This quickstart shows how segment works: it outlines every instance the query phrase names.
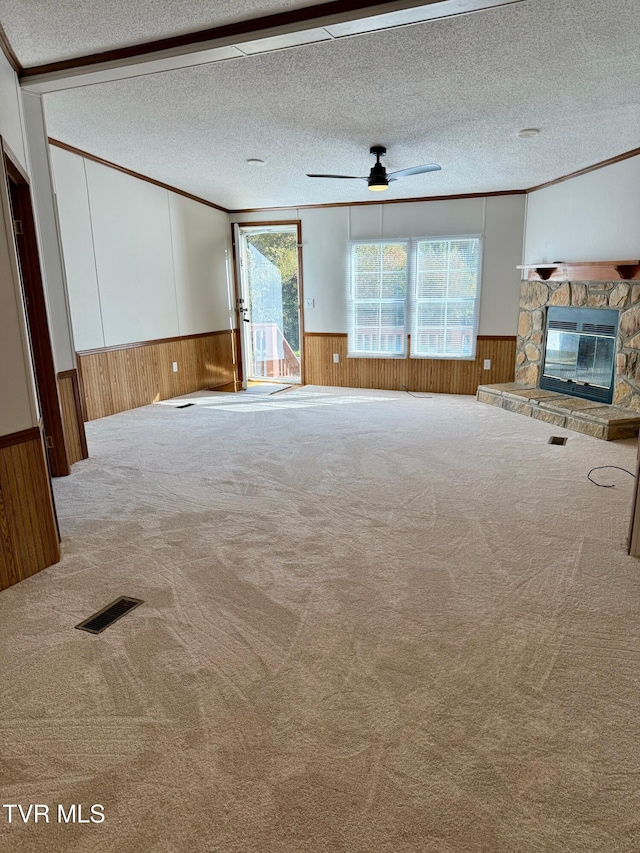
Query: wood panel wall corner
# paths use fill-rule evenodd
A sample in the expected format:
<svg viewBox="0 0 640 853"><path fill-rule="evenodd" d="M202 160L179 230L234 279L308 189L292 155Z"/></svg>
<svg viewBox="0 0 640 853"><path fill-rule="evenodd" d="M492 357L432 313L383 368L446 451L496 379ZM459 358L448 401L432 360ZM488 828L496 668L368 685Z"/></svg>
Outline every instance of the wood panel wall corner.
<svg viewBox="0 0 640 853"><path fill-rule="evenodd" d="M220 330L200 334L132 343L78 352L77 357L80 381L84 394L86 420L92 420L192 392L212 388L235 388L238 376L236 330ZM174 372L171 365L178 362L178 371Z"/></svg>
<svg viewBox="0 0 640 853"><path fill-rule="evenodd" d="M84 422L83 405L77 370L73 369L57 373L57 379L65 444L69 466L88 457L88 452Z"/></svg>

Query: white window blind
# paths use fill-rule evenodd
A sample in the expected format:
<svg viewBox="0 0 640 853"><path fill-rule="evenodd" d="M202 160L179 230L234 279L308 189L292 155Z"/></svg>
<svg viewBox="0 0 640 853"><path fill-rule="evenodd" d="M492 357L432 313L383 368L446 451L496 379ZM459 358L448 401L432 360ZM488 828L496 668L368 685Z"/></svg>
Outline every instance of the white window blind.
<svg viewBox="0 0 640 853"><path fill-rule="evenodd" d="M362 357L405 357L407 348L408 240L402 241L380 241L350 244L350 266L348 312L348 355Z"/></svg>
<svg viewBox="0 0 640 853"><path fill-rule="evenodd" d="M481 257L481 237L442 238L417 241L413 295L411 339L411 356L431 358L475 358L479 308Z"/></svg>

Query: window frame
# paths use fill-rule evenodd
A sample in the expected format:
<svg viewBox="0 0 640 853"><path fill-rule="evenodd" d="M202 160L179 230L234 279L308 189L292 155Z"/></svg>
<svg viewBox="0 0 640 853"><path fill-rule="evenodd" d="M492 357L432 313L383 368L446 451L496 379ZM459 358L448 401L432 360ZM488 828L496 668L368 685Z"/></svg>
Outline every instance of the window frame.
<svg viewBox="0 0 640 853"><path fill-rule="evenodd" d="M349 240L347 244L348 252L347 263L348 277L347 300L347 358L407 359L409 352L410 306L409 296L412 286L411 272L412 268L412 239L405 237L399 238L384 238ZM404 299L395 298L370 300L358 300L353 297L354 278L354 247L361 245L372 245L381 246L390 244L400 244L406 246L405 293ZM384 304L385 300L389 304L404 302L404 320L401 352L388 352L359 350L355 349L355 307L358 301L365 302L369 301Z"/></svg>

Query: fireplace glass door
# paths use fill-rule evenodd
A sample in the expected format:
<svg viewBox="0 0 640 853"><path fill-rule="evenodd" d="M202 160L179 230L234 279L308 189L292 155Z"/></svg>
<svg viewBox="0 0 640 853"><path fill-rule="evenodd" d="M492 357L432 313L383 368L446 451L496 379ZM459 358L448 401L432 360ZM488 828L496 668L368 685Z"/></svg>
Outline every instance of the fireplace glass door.
<svg viewBox="0 0 640 853"><path fill-rule="evenodd" d="M561 331L549 330L547 337L547 343L544 375L562 380L571 380L578 384L586 384L609 389L611 382L611 371L615 345L615 338Z"/></svg>
<svg viewBox="0 0 640 853"><path fill-rule="evenodd" d="M549 307L547 314L547 323L544 364L540 384L541 388L611 404L613 392L618 312L607 309L567 308Z"/></svg>

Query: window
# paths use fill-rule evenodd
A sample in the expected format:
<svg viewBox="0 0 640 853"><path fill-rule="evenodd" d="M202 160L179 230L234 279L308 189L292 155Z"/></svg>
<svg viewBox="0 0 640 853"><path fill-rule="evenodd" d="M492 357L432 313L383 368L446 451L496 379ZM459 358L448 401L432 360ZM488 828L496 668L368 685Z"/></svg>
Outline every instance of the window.
<svg viewBox="0 0 640 853"><path fill-rule="evenodd" d="M356 242L350 244L348 356L367 357L406 357L408 315L412 316L410 356L418 358L475 358L479 308L481 260L481 236L463 236L459 237L409 240ZM408 287L410 277L413 286Z"/></svg>
<svg viewBox="0 0 640 853"><path fill-rule="evenodd" d="M362 357L406 357L407 347L407 299L409 240L401 241L381 241L350 244L348 355Z"/></svg>
<svg viewBox="0 0 640 853"><path fill-rule="evenodd" d="M460 237L456 238L420 240L415 244L415 266L411 338L411 356L434 358L474 358L478 324L481 258L481 237Z"/></svg>

